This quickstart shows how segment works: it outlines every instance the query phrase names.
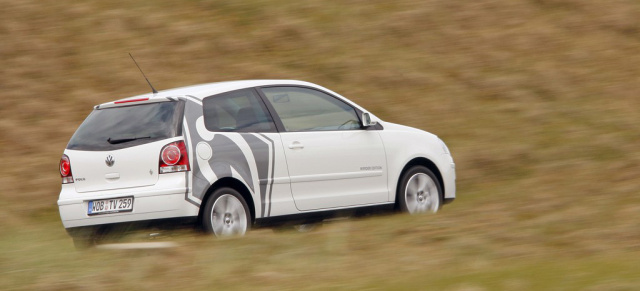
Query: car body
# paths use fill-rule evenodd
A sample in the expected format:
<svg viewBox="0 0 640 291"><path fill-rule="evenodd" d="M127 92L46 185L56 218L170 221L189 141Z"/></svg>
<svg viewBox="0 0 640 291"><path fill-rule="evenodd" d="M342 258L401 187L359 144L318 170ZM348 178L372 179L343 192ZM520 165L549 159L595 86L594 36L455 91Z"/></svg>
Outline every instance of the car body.
<svg viewBox="0 0 640 291"><path fill-rule="evenodd" d="M291 80L247 80L213 83L160 91L97 105L73 136L64 152L60 167L63 182L58 203L61 218L65 228L75 239L84 230L121 223L182 218L191 218L202 223L205 229L217 235L242 234L254 224L274 218L285 218L372 206L396 206L408 212L434 212L455 198L455 164L444 142L435 135L421 130L384 121L339 94L313 83Z"/></svg>

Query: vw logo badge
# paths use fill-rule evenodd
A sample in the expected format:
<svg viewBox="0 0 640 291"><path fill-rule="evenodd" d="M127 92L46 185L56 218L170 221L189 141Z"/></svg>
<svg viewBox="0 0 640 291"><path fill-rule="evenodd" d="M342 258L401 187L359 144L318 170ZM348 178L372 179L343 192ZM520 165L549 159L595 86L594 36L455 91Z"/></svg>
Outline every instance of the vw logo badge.
<svg viewBox="0 0 640 291"><path fill-rule="evenodd" d="M106 165L110 167L112 167L113 166L115 162L114 158L110 155L108 155L105 161Z"/></svg>

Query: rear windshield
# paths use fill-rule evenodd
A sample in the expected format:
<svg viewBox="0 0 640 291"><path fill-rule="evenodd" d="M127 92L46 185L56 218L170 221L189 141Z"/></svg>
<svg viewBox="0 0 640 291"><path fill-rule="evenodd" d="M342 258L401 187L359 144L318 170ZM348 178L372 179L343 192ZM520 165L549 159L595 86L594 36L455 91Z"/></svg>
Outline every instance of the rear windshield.
<svg viewBox="0 0 640 291"><path fill-rule="evenodd" d="M66 149L94 151L104 151L120 149L152 142L181 135L181 124L184 102L180 101L163 102L102 109L95 109L84 121L72 137Z"/></svg>

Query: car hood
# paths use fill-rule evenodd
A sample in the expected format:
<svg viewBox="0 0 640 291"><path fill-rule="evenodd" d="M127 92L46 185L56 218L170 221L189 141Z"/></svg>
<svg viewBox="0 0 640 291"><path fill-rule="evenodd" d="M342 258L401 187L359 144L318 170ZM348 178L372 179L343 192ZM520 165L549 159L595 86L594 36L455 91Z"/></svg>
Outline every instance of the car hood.
<svg viewBox="0 0 640 291"><path fill-rule="evenodd" d="M385 131L387 130L392 131L397 131L413 133L427 135L434 138L437 138L437 136L429 132L419 129L403 125L393 123L389 122L381 122L382 126L383 126Z"/></svg>

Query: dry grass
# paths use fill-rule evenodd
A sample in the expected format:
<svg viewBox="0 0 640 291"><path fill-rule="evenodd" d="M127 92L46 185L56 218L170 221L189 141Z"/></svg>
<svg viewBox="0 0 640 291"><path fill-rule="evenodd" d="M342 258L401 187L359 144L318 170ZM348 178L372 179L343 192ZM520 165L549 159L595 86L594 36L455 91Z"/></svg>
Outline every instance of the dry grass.
<svg viewBox="0 0 640 291"><path fill-rule="evenodd" d="M488 0L480 1L273 1L51 1L1 1L0 6L0 91L0 147L8 164L0 168L0 229L0 289L156 288L161 289L227 287L246 289L436 289L441 290L546 289L631 290L640 288L637 264L640 253L638 178L640 174L640 115L636 112L640 105L640 5L635 1ZM259 230L239 240L217 241L187 233L175 234L182 246L171 251L131 253L75 252L59 221L55 204L60 186L56 166L68 139L94 104L149 91L126 52L132 52L158 89L215 81L254 78L287 78L307 80L335 89L386 120L418 127L438 134L449 144L458 165L459 199L435 217L389 216L335 223L309 234L281 233Z"/></svg>

